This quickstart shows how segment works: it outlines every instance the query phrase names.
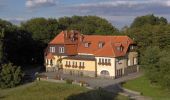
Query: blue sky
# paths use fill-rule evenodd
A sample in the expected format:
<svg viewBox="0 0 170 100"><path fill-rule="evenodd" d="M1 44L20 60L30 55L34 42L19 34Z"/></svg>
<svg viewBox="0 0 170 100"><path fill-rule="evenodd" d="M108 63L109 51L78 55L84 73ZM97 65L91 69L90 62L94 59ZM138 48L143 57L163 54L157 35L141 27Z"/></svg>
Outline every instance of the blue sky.
<svg viewBox="0 0 170 100"><path fill-rule="evenodd" d="M170 0L0 0L0 18L11 21L15 23L19 22L24 21L31 18L36 17L57 18L65 16L82 15L80 16L87 15L96 15L105 18L116 27L120 28L126 25L130 25L130 24L134 19L135 17L144 15L149 14L154 14L157 16L162 16L166 18L170 21Z"/></svg>

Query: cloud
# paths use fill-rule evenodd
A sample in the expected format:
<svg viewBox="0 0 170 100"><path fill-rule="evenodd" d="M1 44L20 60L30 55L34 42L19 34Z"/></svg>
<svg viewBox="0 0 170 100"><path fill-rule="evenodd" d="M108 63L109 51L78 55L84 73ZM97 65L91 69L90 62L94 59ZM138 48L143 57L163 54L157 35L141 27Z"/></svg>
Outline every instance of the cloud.
<svg viewBox="0 0 170 100"><path fill-rule="evenodd" d="M154 14L157 16L166 15L164 14L168 15L164 17L170 16L170 11L169 13L170 5L170 0L98 0L94 2L93 0L92 0L93 2L83 2L66 6L61 9L60 8L60 12L58 11L56 12L66 16L77 15L96 15L105 18L115 25L119 27L121 27L128 24L128 25L133 21L135 17L144 15L149 14Z"/></svg>
<svg viewBox="0 0 170 100"><path fill-rule="evenodd" d="M43 7L46 6L44 7L54 6L56 2L53 0L27 0L25 5L27 6L25 7L32 8Z"/></svg>

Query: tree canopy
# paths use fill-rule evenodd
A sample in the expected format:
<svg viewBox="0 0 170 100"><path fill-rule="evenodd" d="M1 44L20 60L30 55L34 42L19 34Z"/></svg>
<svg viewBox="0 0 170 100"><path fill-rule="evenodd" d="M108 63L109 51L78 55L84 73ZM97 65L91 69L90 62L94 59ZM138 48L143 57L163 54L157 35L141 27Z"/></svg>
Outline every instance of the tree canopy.
<svg viewBox="0 0 170 100"><path fill-rule="evenodd" d="M149 25L162 25L160 24L164 25L168 23L167 19L166 19L163 17L157 17L152 14L147 15L138 17L136 17L131 25L131 28L138 27L140 27L148 24Z"/></svg>

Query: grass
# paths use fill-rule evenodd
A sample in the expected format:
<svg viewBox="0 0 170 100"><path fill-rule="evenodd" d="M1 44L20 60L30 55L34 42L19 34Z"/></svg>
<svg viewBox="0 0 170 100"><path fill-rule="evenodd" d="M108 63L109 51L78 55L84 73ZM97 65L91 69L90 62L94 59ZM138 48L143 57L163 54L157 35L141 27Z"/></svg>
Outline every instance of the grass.
<svg viewBox="0 0 170 100"><path fill-rule="evenodd" d="M170 92L164 89L163 89L159 86L157 86L150 84L149 80L144 76L142 76L133 80L131 80L123 84L123 87L131 90L137 91L142 93L142 95L150 97L154 100L170 100Z"/></svg>
<svg viewBox="0 0 170 100"><path fill-rule="evenodd" d="M114 95L103 90L89 90L83 87L78 86L76 85L57 83L47 82L41 81L39 82L35 82L21 86L19 86L15 88L10 89L6 89L0 90L0 100L2 99L3 100L106 100L107 97L107 100L128 100L128 98L120 95L112 96Z"/></svg>

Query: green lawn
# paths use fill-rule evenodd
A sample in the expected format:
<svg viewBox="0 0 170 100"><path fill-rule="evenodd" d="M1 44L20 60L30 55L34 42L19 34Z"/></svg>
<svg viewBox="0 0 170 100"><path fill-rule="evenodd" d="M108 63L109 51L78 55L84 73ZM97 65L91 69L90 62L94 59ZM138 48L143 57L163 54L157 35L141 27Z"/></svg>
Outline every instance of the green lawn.
<svg viewBox="0 0 170 100"><path fill-rule="evenodd" d="M145 96L147 96L153 98L153 100L170 100L170 92L166 91L166 90L161 88L161 87L153 85L151 85L149 81L145 76L142 76L136 79L132 80L131 80L123 84L123 88L124 87L128 89L134 90L140 92Z"/></svg>
<svg viewBox="0 0 170 100"><path fill-rule="evenodd" d="M128 100L128 98L120 95L113 96L112 94L107 92L103 90L89 90L83 87L77 86L78 85L64 84L54 83L41 81L39 82L35 82L25 85L21 86L11 89L0 90L0 100L2 99L3 100Z"/></svg>

